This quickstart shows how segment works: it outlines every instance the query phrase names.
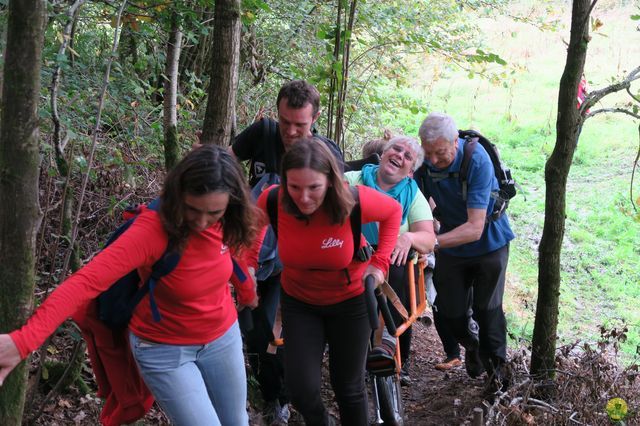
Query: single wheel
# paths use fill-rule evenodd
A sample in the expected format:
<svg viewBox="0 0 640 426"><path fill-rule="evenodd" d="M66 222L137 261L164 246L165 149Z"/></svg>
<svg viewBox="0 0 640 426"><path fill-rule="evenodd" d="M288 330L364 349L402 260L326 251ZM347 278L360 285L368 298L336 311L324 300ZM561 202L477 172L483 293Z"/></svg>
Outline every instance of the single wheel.
<svg viewBox="0 0 640 426"><path fill-rule="evenodd" d="M401 389L398 376L394 374L394 375L383 377L375 377L378 396L380 415L384 425L397 426L404 426L404 410L402 400Z"/></svg>

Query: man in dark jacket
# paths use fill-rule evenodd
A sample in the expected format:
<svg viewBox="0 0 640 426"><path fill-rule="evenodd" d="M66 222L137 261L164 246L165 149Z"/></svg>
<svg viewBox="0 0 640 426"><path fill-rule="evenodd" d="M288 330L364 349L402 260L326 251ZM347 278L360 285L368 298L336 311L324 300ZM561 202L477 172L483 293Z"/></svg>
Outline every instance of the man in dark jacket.
<svg viewBox="0 0 640 426"><path fill-rule="evenodd" d="M338 146L333 141L318 134L314 126L320 114L320 95L314 86L302 80L296 80L285 84L280 90L277 98L278 122L268 118L264 118L252 124L238 135L231 147L231 151L239 161L249 161L249 182L257 195L276 179L280 169L281 159L287 149L302 138L313 137L326 144L342 165L343 157ZM267 352L269 341L265 332L273 327L280 295L280 277L281 267L276 253L264 257L270 260L261 264L257 272L260 306L252 312L253 329L244 333L251 364L261 389L265 401L268 424L273 425L287 424L289 416L288 397L284 384L284 373L281 350L274 354ZM260 257L264 258L261 250Z"/></svg>
<svg viewBox="0 0 640 426"><path fill-rule="evenodd" d="M249 182L252 188L265 173L279 173L280 161L285 151L297 141L303 138L314 137L324 142L343 164L343 157L341 151L334 141L319 135L314 126L320 114L320 94L314 86L302 80L295 80L286 84L280 89L277 99L278 122L265 117L252 124L238 135L232 145L231 150L239 161L250 161Z"/></svg>

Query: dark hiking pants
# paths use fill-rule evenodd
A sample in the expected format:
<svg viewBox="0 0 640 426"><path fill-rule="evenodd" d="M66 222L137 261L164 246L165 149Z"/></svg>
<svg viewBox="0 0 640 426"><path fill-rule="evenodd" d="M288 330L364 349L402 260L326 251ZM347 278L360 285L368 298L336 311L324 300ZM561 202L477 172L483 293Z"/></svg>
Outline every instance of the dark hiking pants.
<svg viewBox="0 0 640 426"><path fill-rule="evenodd" d="M467 325L468 297L471 289L473 297L473 316L479 325L480 355L483 362L506 360L506 321L502 307L505 284L505 277L509 251L509 244L504 247L484 255L469 258L452 256L439 252L436 256L436 263L434 271L434 284L438 294L436 299L438 313L447 324L452 333L460 343L467 337Z"/></svg>
<svg viewBox="0 0 640 426"><path fill-rule="evenodd" d="M283 350L279 347L276 354L267 353L267 348L270 342L272 328L280 298L280 274L270 277L263 281L258 281L258 294L260 298L259 306L252 311L253 330L244 333L245 341L249 362L258 382L264 400L268 402L278 399L281 404L288 403L288 397L284 383Z"/></svg>

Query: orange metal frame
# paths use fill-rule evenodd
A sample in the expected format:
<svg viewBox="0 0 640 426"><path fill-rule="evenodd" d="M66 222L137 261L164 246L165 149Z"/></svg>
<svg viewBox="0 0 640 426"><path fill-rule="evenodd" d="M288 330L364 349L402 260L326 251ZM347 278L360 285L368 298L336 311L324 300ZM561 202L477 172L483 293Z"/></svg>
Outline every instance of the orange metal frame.
<svg viewBox="0 0 640 426"><path fill-rule="evenodd" d="M408 329L424 312L427 306L424 276L425 262L417 262L419 269L417 283L415 276L415 269L416 261L414 257L407 262L407 264L409 279L409 308L408 310L409 318L401 324L397 326L397 331L395 336L398 337Z"/></svg>
<svg viewBox="0 0 640 426"><path fill-rule="evenodd" d="M417 262L415 257L408 260L407 264L409 279L409 307L408 311L409 317L401 324L397 326L395 337L399 337L403 333L424 313L427 305L425 288L424 273L425 263L421 261ZM396 364L399 372L400 367L400 346L396 344ZM277 346L281 346L285 343L283 338L277 338L271 343ZM418 278L416 284L415 269L416 262L418 264ZM383 321L381 317L381 325Z"/></svg>
<svg viewBox="0 0 640 426"><path fill-rule="evenodd" d="M409 307L408 311L409 317L401 324L397 326L395 337L397 338L405 332L424 312L427 306L425 286L424 271L426 266L425 262L421 261L416 262L416 258L409 259L406 266L408 270L409 300ZM396 366L396 374L400 373L401 367L400 344L396 344L396 352L395 356ZM418 278L416 283L415 270L415 266L417 262L418 268ZM381 325L384 324L382 317L380 316Z"/></svg>

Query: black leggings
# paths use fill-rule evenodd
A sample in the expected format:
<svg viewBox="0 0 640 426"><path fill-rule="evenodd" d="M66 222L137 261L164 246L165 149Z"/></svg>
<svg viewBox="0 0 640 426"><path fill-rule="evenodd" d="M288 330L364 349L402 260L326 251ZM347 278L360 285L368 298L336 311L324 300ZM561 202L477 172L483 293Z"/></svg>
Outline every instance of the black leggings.
<svg viewBox="0 0 640 426"><path fill-rule="evenodd" d="M285 365L285 378L294 407L303 415L306 426L329 425L329 417L321 398L321 368L325 344L329 344L329 363L331 383L338 403L342 425L364 426L368 425L368 409L364 378L366 357L371 330L368 318L364 294L336 304L323 306L307 304L287 295L283 290L281 300L283 324Z"/></svg>

